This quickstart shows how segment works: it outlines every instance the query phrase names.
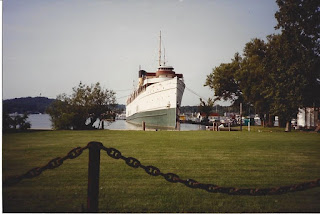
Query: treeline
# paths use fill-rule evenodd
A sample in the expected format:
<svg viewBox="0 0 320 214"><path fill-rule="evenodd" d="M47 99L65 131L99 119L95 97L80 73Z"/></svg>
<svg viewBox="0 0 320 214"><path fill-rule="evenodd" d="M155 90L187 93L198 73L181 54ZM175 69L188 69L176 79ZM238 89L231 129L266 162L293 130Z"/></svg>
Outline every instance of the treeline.
<svg viewBox="0 0 320 214"><path fill-rule="evenodd" d="M260 118L265 121L275 115L279 116L279 126L286 126L286 131L290 131L291 123L291 119L296 118L299 108L308 107L320 107L320 27L319 23L320 11L320 5L319 1L308 1L298 0L294 1L286 0L276 0L280 10L275 15L278 22L275 28L281 30L281 33L267 36L266 40L255 38L246 44L242 55L236 52L230 63L224 63L219 66L214 68L212 73L207 76L205 85L213 89L217 100L223 99L232 101L233 105L238 107L241 102L244 106L252 106L256 112L260 114Z"/></svg>
<svg viewBox="0 0 320 214"><path fill-rule="evenodd" d="M23 114L28 113L26 114L31 114L46 113L47 108L57 99L52 99L45 97L22 97L24 98L20 98L8 99L3 101L3 112L9 114L14 113ZM121 111L125 111L125 105L117 105L117 108Z"/></svg>
<svg viewBox="0 0 320 214"><path fill-rule="evenodd" d="M55 99L51 99L46 97L22 97L24 98L19 98L4 100L3 103L3 111L6 113L15 113L22 114L26 113L28 114L45 113L46 110L51 104Z"/></svg>
<svg viewBox="0 0 320 214"><path fill-rule="evenodd" d="M47 108L57 99L52 99L45 97L24 97L22 98L8 99L3 101L3 108L4 112L9 114L14 113L23 114L27 113L28 114L46 113ZM237 106L234 107L230 106L224 106L217 105L213 106L213 112L217 112L221 115L225 112L239 112L239 107ZM183 106L180 108L180 112L183 113L192 113L199 112L199 105L197 106ZM117 112L121 113L121 112L125 111L126 107L126 106L122 104L118 104L115 108L119 110Z"/></svg>

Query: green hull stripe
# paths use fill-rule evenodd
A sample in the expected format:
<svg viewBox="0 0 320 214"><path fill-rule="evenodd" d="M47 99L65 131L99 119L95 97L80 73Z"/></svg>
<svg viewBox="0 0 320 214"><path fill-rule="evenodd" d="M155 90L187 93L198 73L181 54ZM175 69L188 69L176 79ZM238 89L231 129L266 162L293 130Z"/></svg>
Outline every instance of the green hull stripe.
<svg viewBox="0 0 320 214"><path fill-rule="evenodd" d="M142 126L141 125L144 120L146 127L152 127L167 128L174 129L176 126L176 108L169 108L171 109L166 109L151 111L137 113L127 118L127 122Z"/></svg>

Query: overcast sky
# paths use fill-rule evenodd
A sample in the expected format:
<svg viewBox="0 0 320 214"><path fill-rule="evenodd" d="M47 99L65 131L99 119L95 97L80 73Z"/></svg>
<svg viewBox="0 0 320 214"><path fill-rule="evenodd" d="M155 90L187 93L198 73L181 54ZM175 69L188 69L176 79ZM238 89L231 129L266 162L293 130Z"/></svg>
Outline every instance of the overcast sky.
<svg viewBox="0 0 320 214"><path fill-rule="evenodd" d="M44 96L55 99L58 94L65 93L70 94L72 90L81 81L86 84L100 82L103 87L116 91L118 103L125 104L126 99L137 82L139 66L148 72L155 72L158 65L159 33L161 29L163 42L166 52L167 65L175 67L176 73L182 73L187 87L182 100L182 105L199 105L199 97L190 91L193 91L206 99L213 96L213 92L207 87L203 87L207 75L211 73L213 68L223 63L229 62L236 52L242 53L245 44L255 37L263 39L268 35L276 32L274 28L276 21L274 15L278 8L275 1L269 0L150 0L116 0L3 0L3 99L31 96Z"/></svg>

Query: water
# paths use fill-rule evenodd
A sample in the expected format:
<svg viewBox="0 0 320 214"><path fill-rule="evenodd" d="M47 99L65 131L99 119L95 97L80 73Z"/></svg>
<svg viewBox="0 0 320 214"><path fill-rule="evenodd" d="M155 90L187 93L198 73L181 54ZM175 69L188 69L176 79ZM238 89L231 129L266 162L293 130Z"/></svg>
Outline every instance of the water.
<svg viewBox="0 0 320 214"><path fill-rule="evenodd" d="M51 129L52 127L50 119L51 117L47 114L29 114L28 117L27 121L31 123L31 128L34 129Z"/></svg>
<svg viewBox="0 0 320 214"><path fill-rule="evenodd" d="M107 124L105 122L105 129L116 130L142 130L142 127L140 126L136 126L126 122L125 120L115 120L117 121ZM180 125L180 130L182 131L199 130L205 130L205 126L204 125L188 124L184 124L184 123Z"/></svg>
<svg viewBox="0 0 320 214"><path fill-rule="evenodd" d="M31 124L31 128L34 129L52 129L51 121L50 120L50 116L47 114L31 114L28 116L28 120ZM136 126L126 122L125 120L115 120L117 121L111 123L109 122L105 122L104 127L105 129L114 130L142 130L141 126ZM182 123L180 127L181 132L182 131L199 130L205 130L205 126L203 125L189 124Z"/></svg>

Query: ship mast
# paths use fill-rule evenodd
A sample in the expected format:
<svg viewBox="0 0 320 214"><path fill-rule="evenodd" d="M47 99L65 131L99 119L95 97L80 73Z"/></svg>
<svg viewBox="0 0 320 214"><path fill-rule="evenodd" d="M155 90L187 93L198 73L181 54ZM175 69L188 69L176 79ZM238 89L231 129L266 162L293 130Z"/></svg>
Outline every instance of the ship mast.
<svg viewBox="0 0 320 214"><path fill-rule="evenodd" d="M165 52L165 47L164 49L164 63L163 61L164 67L166 63Z"/></svg>
<svg viewBox="0 0 320 214"><path fill-rule="evenodd" d="M161 66L161 32L160 30L160 35L159 48L159 66Z"/></svg>

